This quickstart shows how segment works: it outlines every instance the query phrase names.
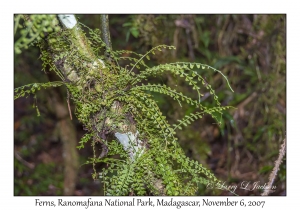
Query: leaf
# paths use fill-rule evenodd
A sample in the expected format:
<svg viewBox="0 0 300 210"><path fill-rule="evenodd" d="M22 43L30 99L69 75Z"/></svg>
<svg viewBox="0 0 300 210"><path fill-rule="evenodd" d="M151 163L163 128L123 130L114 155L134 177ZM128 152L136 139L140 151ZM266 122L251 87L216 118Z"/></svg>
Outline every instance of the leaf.
<svg viewBox="0 0 300 210"><path fill-rule="evenodd" d="M130 31L132 35L136 38L138 38L139 34L139 32L137 28L131 28L131 30Z"/></svg>

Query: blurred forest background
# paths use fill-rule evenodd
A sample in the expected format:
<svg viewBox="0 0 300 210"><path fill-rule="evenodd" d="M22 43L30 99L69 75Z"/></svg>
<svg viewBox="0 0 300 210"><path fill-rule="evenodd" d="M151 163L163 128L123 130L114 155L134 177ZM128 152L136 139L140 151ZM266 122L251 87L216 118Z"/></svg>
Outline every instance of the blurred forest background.
<svg viewBox="0 0 300 210"><path fill-rule="evenodd" d="M268 177L273 168L286 133L286 15L245 15L241 14L237 15L156 15L109 15L111 39L113 50L127 49L142 54L160 44L174 45L178 50L156 55L150 62L154 65L167 62L184 61L204 63L221 70L227 77L235 93L231 92L219 74L208 71L198 71L213 86L222 105L230 105L238 108L226 111L222 117L220 125L208 116L198 120L177 133L181 145L188 156L208 167L220 179L228 185L239 185L244 181L253 183L258 181L260 185L268 182ZM92 148L88 146L78 151L78 159L66 160L66 152L72 152L85 131L74 115L74 108L71 101L73 120L70 119L66 100L67 96L65 88L54 88L40 91L35 96L14 100L14 195L103 195L101 181L92 179L92 165L82 165L92 154ZM46 82L50 80L57 80L53 72L45 74L42 71L38 48L32 47L14 56L14 87L36 82ZM186 114L194 110L186 105L181 107L167 96L155 95L157 102L171 124ZM155 83L166 83L194 98L188 87L178 78L166 74L155 79ZM270 195L286 195L286 163L285 158L274 184L278 188ZM91 28L100 28L100 15L77 15L79 21ZM208 191L204 185L199 191L197 195L233 195L223 191ZM70 161L79 166L77 171L68 173L74 178L68 179L66 169ZM237 189L237 195L261 195L261 190L249 191ZM212 106L214 102L207 91L204 98L203 104ZM104 165L98 164L96 168L99 172ZM40 116L38 116L34 105L38 105ZM63 114L57 114L59 108ZM75 142L66 144L67 140ZM19 36L17 32L15 39Z"/></svg>

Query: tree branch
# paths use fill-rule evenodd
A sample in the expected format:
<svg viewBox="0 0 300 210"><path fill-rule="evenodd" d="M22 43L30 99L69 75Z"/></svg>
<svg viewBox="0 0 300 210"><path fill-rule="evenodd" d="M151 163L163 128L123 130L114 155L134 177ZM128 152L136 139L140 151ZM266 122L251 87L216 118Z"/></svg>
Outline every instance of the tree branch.
<svg viewBox="0 0 300 210"><path fill-rule="evenodd" d="M124 150L128 153L132 161L135 161L146 149L145 145L142 140L138 138L138 132L135 124L131 122L129 127L126 122L119 123L119 127L122 131L114 131L114 123L107 117L105 121L105 126L109 128L113 131L114 135L117 139L123 146ZM74 37L71 40L75 46L79 46L81 53L89 57L93 61L99 61L99 60L92 52L87 41L85 36L81 32L75 17L72 15L59 15L60 20L65 28L69 29ZM110 61L109 51L112 50L108 25L108 15L101 15L101 22L102 38L106 44L107 54L108 61ZM127 114L122 112L122 105L117 101L115 101L112 106L110 111L117 114ZM163 196L164 187L161 180L157 178L154 185L159 193ZM104 63L100 60L101 63L104 68ZM98 127L95 123L94 127ZM135 156L138 152L139 156ZM150 170L148 173L152 173ZM130 122L130 120L127 121Z"/></svg>
<svg viewBox="0 0 300 210"><path fill-rule="evenodd" d="M106 45L106 47L108 50L112 50L111 38L110 35L109 26L109 22L108 15L102 14L104 15L100 15L100 21L101 37L102 39Z"/></svg>

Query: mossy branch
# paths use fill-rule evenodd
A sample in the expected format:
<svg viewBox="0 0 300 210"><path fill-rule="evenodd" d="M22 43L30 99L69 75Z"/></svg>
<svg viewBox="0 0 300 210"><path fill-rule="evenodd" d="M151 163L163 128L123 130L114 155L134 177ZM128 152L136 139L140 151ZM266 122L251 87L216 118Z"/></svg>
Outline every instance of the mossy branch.
<svg viewBox="0 0 300 210"><path fill-rule="evenodd" d="M109 167L102 170L100 177L105 185L105 193L109 195L126 195L133 193L140 195L193 195L197 190L198 184L217 183L217 179L210 171L197 162L187 158L180 146L174 129L186 126L206 113L216 118L215 113L220 113L228 107L222 107L212 87L205 83L201 75L191 69L195 66L207 69L209 67L204 64L182 63L163 64L149 68L144 59L150 60L150 53L154 54L158 51L166 51L174 46L160 45L142 55L135 53L130 53L133 57L128 57L130 69L119 65L118 61L125 58L119 56L123 51L112 52L109 36L102 39L99 31L88 29L88 37L82 30L74 15L58 15L59 19L63 25L63 29L51 34L43 41L39 42L42 52L43 69L48 65L62 78L63 84L67 87L76 106L75 114L88 132L81 140L79 148L83 148L87 143L92 141L93 157L87 163L92 162L94 170L93 178L99 177L94 164L105 161ZM195 113L184 117L177 125L171 126L161 111L153 97L147 91L152 91L168 95L180 103L184 101L200 110ZM152 84L145 85L139 83L148 78L157 76L165 72L169 72L183 78L186 83L192 87L199 97L198 101L192 99L185 95L164 85ZM216 107L206 107L200 102L201 91L199 83L209 90L217 103ZM97 159L96 152L96 142L101 144L104 152ZM102 16L104 24L108 32L107 16ZM116 156L120 157L121 161L111 161ZM138 74L132 71L136 68L140 70ZM105 57L104 53L109 53L109 57Z"/></svg>

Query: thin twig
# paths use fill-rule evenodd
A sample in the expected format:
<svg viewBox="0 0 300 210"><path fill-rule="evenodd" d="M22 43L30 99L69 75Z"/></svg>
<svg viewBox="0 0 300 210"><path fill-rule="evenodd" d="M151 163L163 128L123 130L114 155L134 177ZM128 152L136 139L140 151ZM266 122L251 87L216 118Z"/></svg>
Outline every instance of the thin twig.
<svg viewBox="0 0 300 210"><path fill-rule="evenodd" d="M26 161L25 161L15 150L14 155L16 158L18 160L23 164L29 168L32 169L36 166L32 163L30 163Z"/></svg>
<svg viewBox="0 0 300 210"><path fill-rule="evenodd" d="M67 101L69 114L70 116L71 121L72 119L72 113L70 108L69 97L69 92L67 89Z"/></svg>
<svg viewBox="0 0 300 210"><path fill-rule="evenodd" d="M277 174L277 173L279 170L279 168L286 151L286 139L284 139L280 149L279 151L279 155L277 160L275 161L275 165L269 177L269 181L267 185L267 186L264 191L261 195L263 196L267 196L272 191L271 189L273 184L276 178Z"/></svg>

